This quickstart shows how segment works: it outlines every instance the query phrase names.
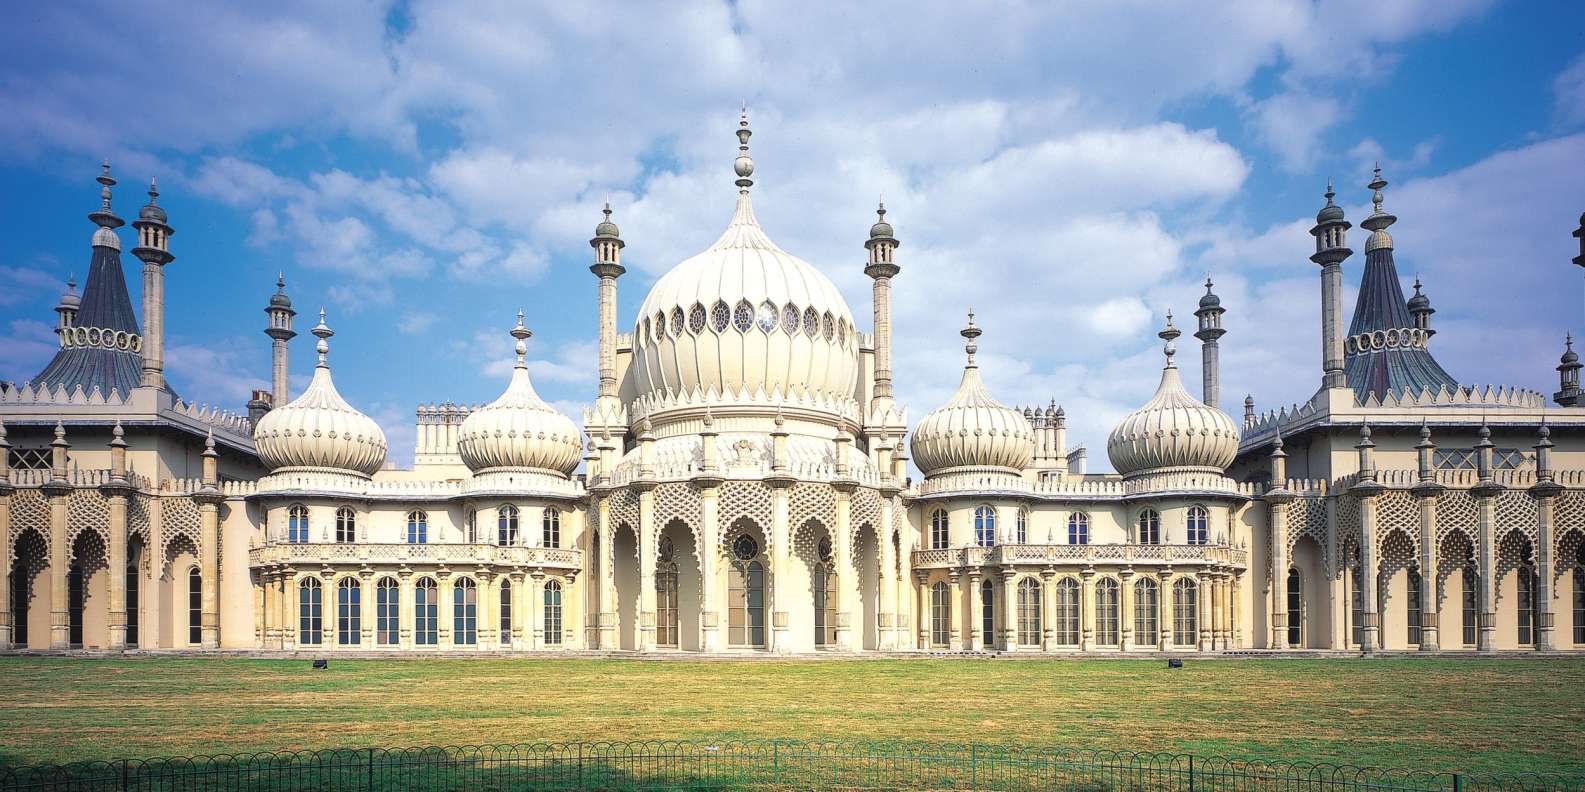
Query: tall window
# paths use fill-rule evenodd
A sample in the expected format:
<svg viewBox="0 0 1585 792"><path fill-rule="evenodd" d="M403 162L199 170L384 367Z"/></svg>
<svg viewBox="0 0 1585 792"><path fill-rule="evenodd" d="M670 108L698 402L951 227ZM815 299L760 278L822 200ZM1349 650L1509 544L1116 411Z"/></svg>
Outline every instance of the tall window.
<svg viewBox="0 0 1585 792"><path fill-rule="evenodd" d="M294 504L288 508L288 543L305 543L309 541L309 524L308 509L303 504Z"/></svg>
<svg viewBox="0 0 1585 792"><path fill-rule="evenodd" d="M992 547L995 543L996 519L994 509L988 506L981 506L975 509L974 515L976 544L981 547Z"/></svg>
<svg viewBox="0 0 1585 792"><path fill-rule="evenodd" d="M931 643L933 647L949 647L950 636L951 603L947 585L943 582L936 582L931 589Z"/></svg>
<svg viewBox="0 0 1585 792"><path fill-rule="evenodd" d="M1522 645L1533 645L1535 641L1535 627L1537 623L1536 606L1536 571L1533 565L1527 563L1518 566L1518 590L1517 641Z"/></svg>
<svg viewBox="0 0 1585 792"><path fill-rule="evenodd" d="M1411 567L1408 571L1407 580L1408 588L1406 600L1407 641L1413 645L1421 644L1423 625L1423 605L1421 595L1422 578L1418 569Z"/></svg>
<svg viewBox="0 0 1585 792"><path fill-rule="evenodd" d="M1181 578L1173 583L1173 644L1182 647L1191 647L1195 645L1198 634L1198 587L1195 581L1189 578Z"/></svg>
<svg viewBox="0 0 1585 792"><path fill-rule="evenodd" d="M838 620L836 606L836 576L832 562L829 558L818 563L815 568L813 584L815 627L815 645L823 647L835 646Z"/></svg>
<svg viewBox="0 0 1585 792"><path fill-rule="evenodd" d="M471 646L477 644L477 587L472 579L464 577L458 579L453 585L453 644L463 646Z"/></svg>
<svg viewBox="0 0 1585 792"><path fill-rule="evenodd" d="M1467 646L1473 646L1477 644L1479 603L1479 578L1474 564L1468 564L1463 568L1462 581L1462 642Z"/></svg>
<svg viewBox="0 0 1585 792"><path fill-rule="evenodd" d="M480 542L477 531L477 511L472 508L468 508L464 514L464 525L466 534L467 542L471 544Z"/></svg>
<svg viewBox="0 0 1585 792"><path fill-rule="evenodd" d="M335 539L336 543L352 543L356 541L356 519L355 512L349 507L344 506L337 509L335 516L336 526Z"/></svg>
<svg viewBox="0 0 1585 792"><path fill-rule="evenodd" d="M1095 589L1095 617L1096 643L1102 646L1114 647L1120 645L1120 606L1119 585L1116 579L1104 577L1097 581Z"/></svg>
<svg viewBox="0 0 1585 792"><path fill-rule="evenodd" d="M980 637L985 646L996 646L996 586L987 579L980 583Z"/></svg>
<svg viewBox="0 0 1585 792"><path fill-rule="evenodd" d="M139 582L140 578L137 564L135 560L129 562L124 573L125 589L126 623L125 638L127 646L136 647L140 645L139 622L140 607L139 596ZM13 637L17 644L21 645L26 641Z"/></svg>
<svg viewBox="0 0 1585 792"><path fill-rule="evenodd" d="M498 521L497 544L504 546L514 545L518 544L519 528L519 511L515 506L509 504L501 506L498 510Z"/></svg>
<svg viewBox="0 0 1585 792"><path fill-rule="evenodd" d="M1055 639L1058 644L1066 646L1075 646L1079 644L1080 632L1080 601L1081 591L1079 582L1070 576L1057 582L1056 586Z"/></svg>
<svg viewBox="0 0 1585 792"><path fill-rule="evenodd" d="M1363 629L1364 605L1360 576L1361 572L1357 561L1348 570L1350 593L1350 609L1349 616L1350 638L1352 645L1363 646L1364 627Z"/></svg>
<svg viewBox="0 0 1585 792"><path fill-rule="evenodd" d="M547 645L562 645L562 586L557 580L550 580L545 583L543 594L543 622L544 640Z"/></svg>
<svg viewBox="0 0 1585 792"><path fill-rule="evenodd" d="M1028 510L1021 508L1018 512L1016 517L1015 532L1015 542L1018 544L1028 544Z"/></svg>
<svg viewBox="0 0 1585 792"><path fill-rule="evenodd" d="M1139 514L1137 524L1136 540L1137 544L1156 545L1161 544L1160 523L1159 513L1151 509L1146 509Z"/></svg>
<svg viewBox="0 0 1585 792"><path fill-rule="evenodd" d="M1297 568L1290 568L1286 581L1287 641L1290 647L1298 648L1303 645L1303 583L1301 574Z"/></svg>
<svg viewBox="0 0 1585 792"><path fill-rule="evenodd" d="M357 579L348 577L341 580L337 585L337 643L341 645L360 645L361 625L361 585Z"/></svg>
<svg viewBox="0 0 1585 792"><path fill-rule="evenodd" d="M673 542L669 537L664 537L659 541L658 558L655 575L656 600L657 644L664 647L679 647L679 578L678 567L675 561Z"/></svg>
<svg viewBox="0 0 1585 792"><path fill-rule="evenodd" d="M1141 577L1134 584L1134 640L1137 645L1152 646L1159 642L1159 585L1153 578Z"/></svg>
<svg viewBox="0 0 1585 792"><path fill-rule="evenodd" d="M421 646L433 646L438 644L438 587L435 580L426 577L419 580L414 587L414 644Z"/></svg>
<svg viewBox="0 0 1585 792"><path fill-rule="evenodd" d="M504 647L511 645L513 620L512 605L512 585L509 579L503 577L500 582L499 593L499 629L498 636L499 644Z"/></svg>
<svg viewBox="0 0 1585 792"><path fill-rule="evenodd" d="M399 586L396 580L386 576L377 582L376 589L376 644L386 646L392 646L398 644L400 627L399 614Z"/></svg>
<svg viewBox="0 0 1585 792"><path fill-rule="evenodd" d="M733 543L734 562L729 587L729 645L736 646L763 648L765 644L765 580L764 567L756 557L760 551L757 543L751 536L741 535Z"/></svg>
<svg viewBox="0 0 1585 792"><path fill-rule="evenodd" d="M68 575L68 605L69 617L68 621L69 645L73 647L81 647L83 643L83 626L84 586L83 573L79 562L72 565Z"/></svg>
<svg viewBox="0 0 1585 792"><path fill-rule="evenodd" d="M559 510L552 507L548 507L544 509L542 520L542 546L552 548L559 548L561 544L560 523L560 515Z"/></svg>
<svg viewBox="0 0 1585 792"><path fill-rule="evenodd" d="M188 643L196 645L202 642L202 617L203 579L199 568L195 566L190 569L188 577Z"/></svg>
<svg viewBox="0 0 1585 792"><path fill-rule="evenodd" d="M322 644L322 585L318 579L310 577L302 579L299 584L299 623L297 644L316 646Z"/></svg>
<svg viewBox="0 0 1585 792"><path fill-rule="evenodd" d="M1203 545L1208 544L1209 536L1209 523L1207 511L1203 506L1191 506L1187 513L1186 525L1187 535L1187 543L1191 545Z"/></svg>
<svg viewBox="0 0 1585 792"><path fill-rule="evenodd" d="M427 543L427 513L422 511L412 511L407 516L407 544L422 544Z"/></svg>
<svg viewBox="0 0 1585 792"><path fill-rule="evenodd" d="M949 546L948 515L944 509L937 509L932 512L930 525L931 531L931 549L945 549Z"/></svg>
<svg viewBox="0 0 1585 792"><path fill-rule="evenodd" d="M1070 515L1068 522L1068 543L1072 545L1085 545L1089 543L1089 517L1087 513L1077 512Z"/></svg>
<svg viewBox="0 0 1585 792"><path fill-rule="evenodd" d="M1041 584L1033 578L1027 577L1018 584L1017 596L1018 644L1025 646L1038 646L1041 641L1042 626L1041 621Z"/></svg>
<svg viewBox="0 0 1585 792"><path fill-rule="evenodd" d="M10 602L12 614L13 640L18 647L26 647L29 628L29 611L30 577L26 560L19 555L12 564L10 580L11 588L11 598Z"/></svg>

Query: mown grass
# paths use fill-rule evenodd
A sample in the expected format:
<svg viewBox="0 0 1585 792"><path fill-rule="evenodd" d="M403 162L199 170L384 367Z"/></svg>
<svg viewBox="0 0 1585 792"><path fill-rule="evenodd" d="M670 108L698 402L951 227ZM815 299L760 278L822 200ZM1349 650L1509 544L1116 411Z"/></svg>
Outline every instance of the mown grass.
<svg viewBox="0 0 1585 792"><path fill-rule="evenodd" d="M1168 670L1162 661L1050 661L660 662L609 660L332 660L328 671L313 671L306 660L160 658L108 659L0 657L0 761L29 762L330 747L508 743L553 740L737 738L950 741L1201 753L1240 757L1407 767L1478 773L1542 770L1585 774L1585 659L1447 659L1190 661L1182 670Z"/></svg>

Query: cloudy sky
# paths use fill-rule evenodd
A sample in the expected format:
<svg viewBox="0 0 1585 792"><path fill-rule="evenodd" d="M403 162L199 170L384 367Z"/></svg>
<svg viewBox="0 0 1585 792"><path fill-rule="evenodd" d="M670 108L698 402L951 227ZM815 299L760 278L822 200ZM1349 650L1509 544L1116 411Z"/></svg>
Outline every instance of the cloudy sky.
<svg viewBox="0 0 1585 792"><path fill-rule="evenodd" d="M489 401L503 388L514 312L527 312L538 389L573 414L596 390L596 301L587 240L608 195L628 244L619 295L623 330L658 274L715 239L730 215L738 103L751 108L757 215L774 240L830 275L862 318L870 306L862 243L881 194L903 243L895 291L897 383L916 420L956 387L963 311L977 310L985 380L1005 403L1062 403L1097 464L1110 425L1154 389L1160 360L1154 333L1168 308L1186 325L1208 272L1227 306L1223 408L1236 415L1247 392L1263 410L1307 398L1319 379L1318 279L1308 230L1329 176L1354 222L1365 217L1372 162L1385 169L1401 276L1421 276L1437 310L1434 352L1460 382L1515 384L1552 392L1563 332L1585 329L1575 227L1585 206L1585 10L1576 2L1486 2L1482 0L1028 3L972 12L962 3L472 3L149 3L45 3L14 11L0 30L0 173L9 241L0 251L0 380L33 377L53 353L52 308L67 275L86 271L99 160L109 156L120 180L115 207L132 218L154 176L176 232L167 279L168 375L182 396L237 409L269 376L262 306L283 271L306 331L321 304L331 313L335 378L344 395L384 424L395 460L411 461L413 406L424 401ZM311 336L294 344L293 375L300 389L312 367ZM1349 308L1364 257L1345 262Z"/></svg>

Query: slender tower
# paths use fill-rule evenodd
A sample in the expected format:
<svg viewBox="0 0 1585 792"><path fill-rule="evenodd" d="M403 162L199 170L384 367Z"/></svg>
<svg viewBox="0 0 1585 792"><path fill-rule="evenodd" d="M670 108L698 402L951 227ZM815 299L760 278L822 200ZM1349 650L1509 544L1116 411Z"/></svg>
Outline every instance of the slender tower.
<svg viewBox="0 0 1585 792"><path fill-rule="evenodd" d="M272 407L281 407L289 402L288 385L288 343L296 334L291 326L295 315L290 298L284 291L284 274L278 274L277 291L271 296L265 311L269 321L264 332L272 341L272 389L270 401Z"/></svg>
<svg viewBox="0 0 1585 792"><path fill-rule="evenodd" d="M131 253L143 262L143 366L141 386L166 389L166 382L163 373L163 267L175 258L168 250L168 238L175 230L168 225L166 212L156 203L158 194L156 181L151 180L148 192L149 202L140 210L138 219L131 224L138 234L138 243Z"/></svg>
<svg viewBox="0 0 1585 792"><path fill-rule="evenodd" d="M891 356L891 324L890 291L892 278L900 272L900 267L895 262L895 252L900 243L893 234L893 227L885 219L886 211L884 203L880 202L877 209L877 220L870 230L869 239L864 243L868 253L868 261L864 273L873 279L873 323L875 336L874 367L874 387L871 409L871 414L881 414L891 405L893 397Z"/></svg>
<svg viewBox="0 0 1585 792"><path fill-rule="evenodd" d="M1310 230L1316 241L1316 251L1311 257L1311 261L1321 266L1322 325L1323 335L1323 388L1337 388L1348 387L1344 369L1344 351L1342 321L1342 264L1353 252L1346 245L1346 232L1352 225L1344 219L1344 209L1335 205L1332 184L1328 180L1325 206L1318 212L1316 225Z"/></svg>
<svg viewBox="0 0 1585 792"><path fill-rule="evenodd" d="M1202 342L1202 402L1211 407L1219 407L1219 340L1226 332L1222 325L1222 316L1225 311L1218 296L1212 291L1213 283L1208 275L1205 283L1206 293L1200 300L1195 315L1198 321L1198 328L1194 336Z"/></svg>
<svg viewBox="0 0 1585 792"><path fill-rule="evenodd" d="M614 415L617 395L616 378L616 335L617 279L626 272L620 261L620 252L625 245L617 226L611 219L612 211L608 201L603 209L604 219L597 226L590 244L595 252L595 260L589 270L598 277L599 311L599 391L595 410L597 414Z"/></svg>

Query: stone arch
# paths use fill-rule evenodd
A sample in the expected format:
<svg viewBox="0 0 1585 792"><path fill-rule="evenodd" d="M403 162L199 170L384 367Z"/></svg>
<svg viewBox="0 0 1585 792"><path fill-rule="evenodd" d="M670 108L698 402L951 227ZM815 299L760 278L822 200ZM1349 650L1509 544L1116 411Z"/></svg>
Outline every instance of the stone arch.
<svg viewBox="0 0 1585 792"><path fill-rule="evenodd" d="M726 586L725 611L723 621L726 632L726 646L769 648L772 629L773 609L784 607L785 603L770 603L769 597L774 588L774 579L785 571L776 569L771 562L772 556L767 530L750 517L740 516L731 523L724 534L721 548L723 569ZM755 583L759 584L760 597L758 607L740 607L737 601L740 592L752 591ZM759 619L759 632L754 631L753 620L744 615L757 610ZM744 558L740 556L740 549L756 551ZM742 619L745 624L740 635L735 626Z"/></svg>
<svg viewBox="0 0 1585 792"><path fill-rule="evenodd" d="M105 538L98 530L86 529L78 532L70 544L68 582L68 621L73 645L87 648L108 646L108 598L109 586L108 553Z"/></svg>
<svg viewBox="0 0 1585 792"><path fill-rule="evenodd" d="M1329 640L1330 602L1327 586L1328 577L1323 546L1311 535L1306 534L1293 544L1290 557L1290 568L1299 572L1301 585L1300 636L1304 648L1326 648ZM1285 598L1287 594L1285 579L1280 590Z"/></svg>
<svg viewBox="0 0 1585 792"><path fill-rule="evenodd" d="M1496 547L1494 598L1494 609L1504 598L1505 589L1508 587L1509 573L1535 563L1532 541L1519 529L1515 528L1501 535Z"/></svg>
<svg viewBox="0 0 1585 792"><path fill-rule="evenodd" d="M1409 630L1408 607L1414 594L1410 590L1413 578L1409 571L1417 566L1415 544L1406 531L1398 527L1387 531L1379 543L1379 559L1377 563L1377 603L1380 646L1384 648L1403 648L1407 646Z"/></svg>
<svg viewBox="0 0 1585 792"><path fill-rule="evenodd" d="M605 550L605 556L612 565L612 576L616 609L618 644L622 649L635 650L638 646L639 624L639 604L641 585L639 557L640 549L639 538L633 525L626 522L616 522L611 531L611 547Z"/></svg>
<svg viewBox="0 0 1585 792"><path fill-rule="evenodd" d="M25 527L17 534L11 545L10 573L13 641L18 648L48 649L50 644L50 578L44 574L49 565L49 548L43 532L31 527Z"/></svg>
<svg viewBox="0 0 1585 792"><path fill-rule="evenodd" d="M670 646L685 651L701 651L703 593L702 558L696 531L680 518L673 518L662 527L657 536L656 560L657 644L663 646ZM668 568L674 577L668 580L675 583L675 609L672 627L675 631L676 641L666 640L666 585Z"/></svg>
<svg viewBox="0 0 1585 792"><path fill-rule="evenodd" d="M850 562L851 574L845 576L846 595L853 604L849 609L854 615L854 627L858 635L853 642L857 648L877 649L879 637L879 596L881 561L881 549L879 536L871 523L867 521L856 525L850 547L851 557Z"/></svg>
<svg viewBox="0 0 1585 792"><path fill-rule="evenodd" d="M818 594L815 584L819 567L830 569L835 560L834 538L826 524L812 517L806 519L792 531L788 568L776 572L787 576L783 583L783 590L792 592L793 603L777 603L777 609L787 613L789 639L794 651L812 651L815 647L815 605Z"/></svg>

